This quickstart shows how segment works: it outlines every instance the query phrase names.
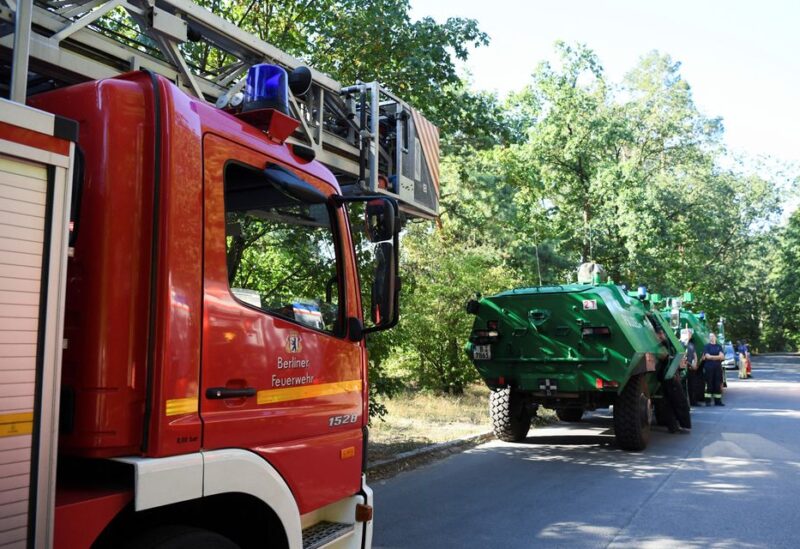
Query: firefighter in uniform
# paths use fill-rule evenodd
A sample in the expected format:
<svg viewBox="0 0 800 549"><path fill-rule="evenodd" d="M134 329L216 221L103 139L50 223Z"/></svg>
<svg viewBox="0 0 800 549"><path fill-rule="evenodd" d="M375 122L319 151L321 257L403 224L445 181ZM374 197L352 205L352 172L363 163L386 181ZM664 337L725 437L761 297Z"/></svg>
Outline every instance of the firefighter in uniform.
<svg viewBox="0 0 800 549"><path fill-rule="evenodd" d="M709 343L705 345L702 357L704 361L703 367L706 384L705 395L705 402L706 406L711 405L711 399L714 398L714 404L718 406L724 406L722 399L722 362L724 359L724 352L722 346L718 344L716 335L712 332L710 335Z"/></svg>

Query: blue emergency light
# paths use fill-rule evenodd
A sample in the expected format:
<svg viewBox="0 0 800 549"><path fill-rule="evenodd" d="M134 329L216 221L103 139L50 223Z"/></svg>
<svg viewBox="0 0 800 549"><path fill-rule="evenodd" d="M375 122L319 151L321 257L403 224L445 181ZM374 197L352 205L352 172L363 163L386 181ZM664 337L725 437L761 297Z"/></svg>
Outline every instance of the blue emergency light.
<svg viewBox="0 0 800 549"><path fill-rule="evenodd" d="M701 311L698 316L701 320L704 320L705 318L705 313L702 311Z"/></svg>
<svg viewBox="0 0 800 549"><path fill-rule="evenodd" d="M638 289L638 294L640 298L644 299L647 295L647 287L645 286L639 286Z"/></svg>
<svg viewBox="0 0 800 549"><path fill-rule="evenodd" d="M259 64L251 67L247 74L244 101L242 107L243 112L261 109L274 109L289 116L288 89L288 76L286 70L279 66L268 64Z"/></svg>

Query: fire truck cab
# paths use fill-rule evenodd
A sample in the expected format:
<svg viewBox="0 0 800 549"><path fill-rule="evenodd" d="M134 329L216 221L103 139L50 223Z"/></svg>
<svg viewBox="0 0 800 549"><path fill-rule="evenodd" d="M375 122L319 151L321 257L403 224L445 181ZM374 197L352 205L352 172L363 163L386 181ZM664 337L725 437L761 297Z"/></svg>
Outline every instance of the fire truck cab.
<svg viewBox="0 0 800 549"><path fill-rule="evenodd" d="M388 197L346 199L329 170L298 155L292 146L231 115L187 96L161 77L141 72L61 89L30 98L31 106L78 122L80 150L73 180L81 201L73 216L65 311L58 442L60 452L53 541L56 547L120 546L123 541L150 547L159 536L191 541L219 536L239 546L315 546L333 539L350 548L369 544L372 497L363 477L367 417L367 364L364 333L396 322L396 204ZM365 327L355 245L374 259L375 270L362 273L372 280ZM360 219L347 215L347 200L365 204ZM351 223L365 234L350 234Z"/></svg>
<svg viewBox="0 0 800 549"><path fill-rule="evenodd" d="M247 539L286 538L289 546L299 545L297 522L349 524L355 547L368 533L369 521L355 522L355 505L372 503L362 477L367 409L367 364L356 258L340 188L328 170L241 120L190 98L160 78L142 72L125 77L80 85L33 98L31 104L79 121L84 162L81 209L67 293L61 415L61 452L79 459L67 463L80 469L86 458L114 458L133 474L133 510L193 505L191 524L215 527L244 547ZM389 198L372 198L370 215L389 226L375 252L382 254L372 291L388 305L376 329L393 323L396 269L393 222L395 207ZM238 520L251 513L260 520Z"/></svg>
<svg viewBox="0 0 800 549"><path fill-rule="evenodd" d="M0 100L0 548L371 547L373 498L365 480L368 412L368 362L365 335L394 326L398 319L398 235L403 217L435 218L438 210L438 129L376 82L345 87L188 0L19 0L0 10L0 32L0 59L0 91L13 101ZM186 41L203 39L228 65L206 69L183 59ZM128 36L114 31L124 9Z"/></svg>

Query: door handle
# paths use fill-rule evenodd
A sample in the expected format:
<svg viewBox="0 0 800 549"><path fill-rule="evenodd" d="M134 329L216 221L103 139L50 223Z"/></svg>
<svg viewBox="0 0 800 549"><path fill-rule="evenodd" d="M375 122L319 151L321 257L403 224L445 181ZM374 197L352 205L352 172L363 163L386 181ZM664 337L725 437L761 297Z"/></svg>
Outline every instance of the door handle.
<svg viewBox="0 0 800 549"><path fill-rule="evenodd" d="M237 388L215 387L211 387L206 390L206 398L211 399L222 399L245 398L256 396L257 390L252 387Z"/></svg>

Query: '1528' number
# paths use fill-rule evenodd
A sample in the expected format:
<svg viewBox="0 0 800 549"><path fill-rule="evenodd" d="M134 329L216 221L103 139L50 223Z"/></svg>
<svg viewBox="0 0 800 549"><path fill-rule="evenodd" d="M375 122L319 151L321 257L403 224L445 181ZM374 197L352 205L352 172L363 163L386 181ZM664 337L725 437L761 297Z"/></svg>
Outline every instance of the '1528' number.
<svg viewBox="0 0 800 549"><path fill-rule="evenodd" d="M349 415L343 415L331 416L329 419L329 427L334 427L343 425L352 424L356 423L357 419L357 414L351 414Z"/></svg>

